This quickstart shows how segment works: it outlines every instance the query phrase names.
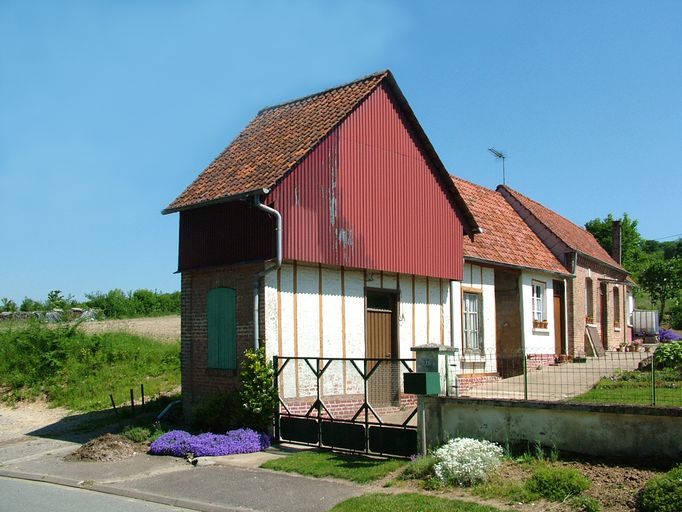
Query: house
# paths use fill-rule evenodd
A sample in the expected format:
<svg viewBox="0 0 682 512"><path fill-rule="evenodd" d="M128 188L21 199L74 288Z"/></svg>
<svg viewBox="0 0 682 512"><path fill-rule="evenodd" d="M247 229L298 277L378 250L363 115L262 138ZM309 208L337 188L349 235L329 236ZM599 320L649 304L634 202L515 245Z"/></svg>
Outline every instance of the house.
<svg viewBox="0 0 682 512"><path fill-rule="evenodd" d="M395 360L412 357L410 347L427 342L458 346L461 334L450 322L452 311L460 296L456 283L464 277L463 247L465 236L473 237L479 228L389 70L325 91L261 110L253 120L163 213L180 212L178 272L182 275L182 313L181 346L183 403L186 415L202 397L236 388L241 354L249 347L264 346L268 357L383 358ZM309 405L314 386L306 361L296 360L280 381L280 395ZM345 363L325 374L324 390L327 406L361 390L348 376L354 371ZM400 373L388 372L389 385L376 378L375 403L398 406L401 398L394 390Z"/></svg>
<svg viewBox="0 0 682 512"><path fill-rule="evenodd" d="M507 186L501 185L497 190L545 245L572 275L572 279L566 281L567 323L567 353L571 355L599 355L603 349L612 350L629 340L631 333L627 326L632 282L628 278L628 272L620 264L621 246L619 224L615 223L613 250L614 254L610 254L602 248L592 234L553 211Z"/></svg>
<svg viewBox="0 0 682 512"><path fill-rule="evenodd" d="M570 274L559 259L548 249L499 192L475 184L454 176L453 181L483 231L473 239L464 239L464 273L462 281L455 284L455 328L462 332L460 383L464 388L498 376L508 377L522 373L525 357L527 366L554 363L556 356L567 353L566 314L566 301L565 292Z"/></svg>

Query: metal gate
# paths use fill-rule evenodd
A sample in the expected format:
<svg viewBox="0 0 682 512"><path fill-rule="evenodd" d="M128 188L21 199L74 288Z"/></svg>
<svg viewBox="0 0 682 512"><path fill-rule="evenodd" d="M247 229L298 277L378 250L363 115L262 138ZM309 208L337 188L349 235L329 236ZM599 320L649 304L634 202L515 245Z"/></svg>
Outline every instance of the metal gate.
<svg viewBox="0 0 682 512"><path fill-rule="evenodd" d="M275 412L275 436L278 441L303 444L344 451L404 457L408 457L417 453L416 396L405 394L402 389L402 374L413 371L413 359L288 357L275 356L272 361L275 372L275 384L278 394L278 406ZM384 379L389 372L393 377L388 380L394 384L392 395L398 397L398 405L388 406L384 403L374 403L370 392L376 379Z"/></svg>

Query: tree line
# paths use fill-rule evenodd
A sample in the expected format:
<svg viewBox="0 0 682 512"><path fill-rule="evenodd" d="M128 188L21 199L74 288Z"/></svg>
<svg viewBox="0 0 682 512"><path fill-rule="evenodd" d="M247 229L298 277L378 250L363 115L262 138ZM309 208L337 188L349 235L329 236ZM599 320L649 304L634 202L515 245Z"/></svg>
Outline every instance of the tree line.
<svg viewBox="0 0 682 512"><path fill-rule="evenodd" d="M70 294L65 296L61 290L53 290L49 292L45 300L41 301L27 297L18 305L13 300L6 298L0 299L0 312L13 312L17 311L30 312L41 312L57 310L69 310L73 308L94 309L107 318L129 318L149 316L155 316L180 313L180 291L167 293L145 289L138 289L134 291L125 292L120 289L113 289L106 292L97 291L85 295L86 300L78 301Z"/></svg>
<svg viewBox="0 0 682 512"><path fill-rule="evenodd" d="M661 320L670 322L673 328L682 329L682 238L670 241L644 240L637 229L638 221L625 213L621 220L622 236L621 234L622 266L630 272L636 284L635 291L637 297L641 298L643 290L649 296L653 304L657 306ZM612 247L612 230L615 219L610 213L605 219L596 218L586 223L585 228L593 234L602 247L611 254Z"/></svg>

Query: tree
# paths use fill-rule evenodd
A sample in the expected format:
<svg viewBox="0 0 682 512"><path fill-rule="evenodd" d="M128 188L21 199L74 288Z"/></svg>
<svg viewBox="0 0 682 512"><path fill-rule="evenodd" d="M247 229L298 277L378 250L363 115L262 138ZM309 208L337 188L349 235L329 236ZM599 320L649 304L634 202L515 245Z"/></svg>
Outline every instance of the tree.
<svg viewBox="0 0 682 512"><path fill-rule="evenodd" d="M652 301L658 304L660 316L661 319L665 310L666 301L676 296L682 288L682 259L677 258L666 260L658 260L651 263L641 274L639 278L639 284L650 294Z"/></svg>
<svg viewBox="0 0 682 512"><path fill-rule="evenodd" d="M4 297L5 298L0 299L0 311L5 312L14 312L17 310L17 306L15 302L12 300L8 298Z"/></svg>
<svg viewBox="0 0 682 512"><path fill-rule="evenodd" d="M621 236L622 266L637 277L647 267L651 260L643 248L645 243L637 228L638 222L636 219L631 219L627 213L624 213L621 222ZM603 219L596 218L586 223L585 227L597 240L602 247L611 255L612 249L612 233L614 218L610 212L607 217Z"/></svg>

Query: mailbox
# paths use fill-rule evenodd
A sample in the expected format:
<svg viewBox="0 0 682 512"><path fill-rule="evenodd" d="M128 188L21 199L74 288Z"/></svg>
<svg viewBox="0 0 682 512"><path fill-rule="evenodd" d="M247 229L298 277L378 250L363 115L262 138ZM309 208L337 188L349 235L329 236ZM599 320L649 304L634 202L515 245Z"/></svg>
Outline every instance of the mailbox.
<svg viewBox="0 0 682 512"><path fill-rule="evenodd" d="M404 380L404 393L424 395L435 396L440 395L440 376L439 372L415 372L413 373L407 373L403 374Z"/></svg>

